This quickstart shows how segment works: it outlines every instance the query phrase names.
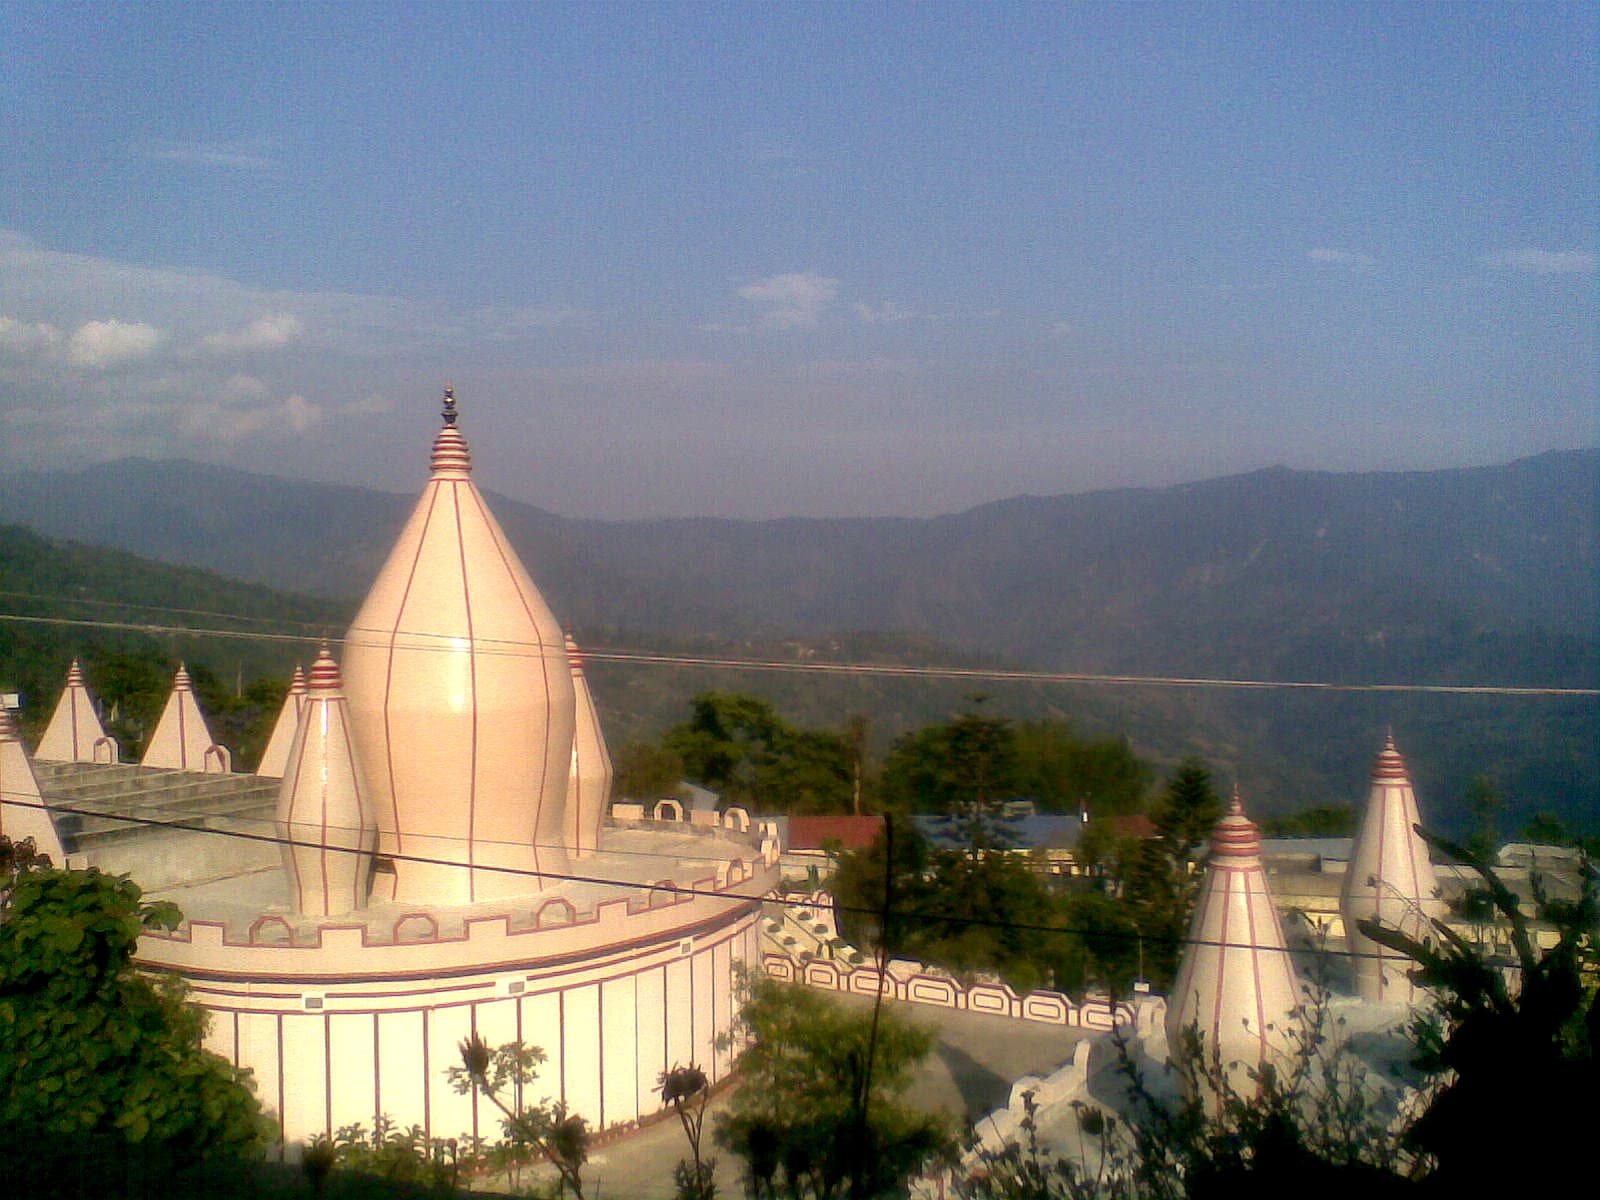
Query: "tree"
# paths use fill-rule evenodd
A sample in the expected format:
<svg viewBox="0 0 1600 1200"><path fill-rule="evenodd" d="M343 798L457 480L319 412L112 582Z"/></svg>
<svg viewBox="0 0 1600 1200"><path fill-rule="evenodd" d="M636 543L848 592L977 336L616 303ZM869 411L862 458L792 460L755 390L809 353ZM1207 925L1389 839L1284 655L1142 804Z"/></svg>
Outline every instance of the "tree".
<svg viewBox="0 0 1600 1200"><path fill-rule="evenodd" d="M681 759L685 776L721 793L729 801L762 810L806 813L851 811L855 760L845 737L831 731L798 728L785 723L770 704L756 697L734 693L706 692L693 697L690 720L666 731L661 745Z"/></svg>
<svg viewBox="0 0 1600 1200"><path fill-rule="evenodd" d="M622 747L616 756L614 764L615 775L613 791L616 796L641 801L646 801L671 795L676 792L684 775L684 764L680 755L664 746L646 741L633 741Z"/></svg>
<svg viewBox="0 0 1600 1200"><path fill-rule="evenodd" d="M492 1049L475 1033L457 1045L462 1063L447 1070L447 1078L459 1095L480 1090L501 1113L510 1164L519 1166L529 1160L532 1150L542 1154L558 1173L558 1196L569 1189L576 1200L583 1200L582 1169L588 1158L589 1136L584 1118L569 1112L564 1101L527 1104L524 1095L546 1057L542 1049L516 1041Z"/></svg>
<svg viewBox="0 0 1600 1200"><path fill-rule="evenodd" d="M1016 729L1021 793L1032 797L1041 811L1071 813L1085 807L1095 816L1123 815L1143 811L1153 774L1149 765L1135 755L1122 737L1088 741L1076 738L1065 720L1023 722Z"/></svg>
<svg viewBox="0 0 1600 1200"><path fill-rule="evenodd" d="M1520 903L1480 852L1419 830L1430 845L1475 870L1498 916L1509 927L1515 971L1486 959L1482 950L1439 920L1432 921L1437 941L1421 941L1371 921L1360 922L1361 932L1380 944L1401 951L1420 965L1415 977L1437 997L1437 1020L1423 1019L1412 1028L1418 1043L1417 1065L1438 1081L1426 1110L1404 1131L1407 1144L1435 1160L1441 1190L1506 1186L1526 1177L1521 1151L1530 1146L1552 1147L1574 1156L1592 1133L1592 1104L1600 1083L1595 1053L1600 1040L1600 997L1595 978L1600 968L1600 889L1592 864L1583 863L1581 890L1575 902L1550 898L1535 876L1535 900L1540 916L1556 930L1556 944L1541 952Z"/></svg>
<svg viewBox="0 0 1600 1200"><path fill-rule="evenodd" d="M0 929L0 1124L11 1137L162 1147L181 1162L215 1154L252 1152L262 1145L267 1131L246 1074L203 1048L204 1015L184 1003L182 986L173 980L153 981L133 969L132 958L139 936L148 929L174 927L182 917L171 903L147 904L134 882L97 871L25 870L12 879Z"/></svg>
<svg viewBox="0 0 1600 1200"><path fill-rule="evenodd" d="M1478 775L1470 781L1467 792L1466 807L1473 817L1474 827L1464 847L1477 859L1491 862L1496 856L1500 846L1498 818L1505 808L1505 799L1493 779L1485 775Z"/></svg>
<svg viewBox="0 0 1600 1200"><path fill-rule="evenodd" d="M717 1139L745 1161L750 1194L758 1200L825 1200L906 1196L911 1178L930 1161L953 1156L954 1136L940 1119L913 1111L898 1100L915 1067L932 1050L932 1035L885 1012L877 1014L846 1009L820 992L747 972L741 979L742 1008L729 1043L746 1045L740 1060L743 1083L732 1099L731 1111L718 1117Z"/></svg>
<svg viewBox="0 0 1600 1200"><path fill-rule="evenodd" d="M957 820L972 822L972 835L980 845L989 835L979 823L999 802L1017 797L1022 779L1016 731L1008 721L970 710L943 724L928 726L898 738L885 761L881 786L886 806L904 811L941 813ZM981 705L983 696L972 698Z"/></svg>
<svg viewBox="0 0 1600 1200"><path fill-rule="evenodd" d="M710 1084L704 1072L697 1065L678 1066L662 1073L658 1080L664 1102L671 1105L679 1119L691 1152L691 1160L680 1160L674 1171L677 1200L715 1200L717 1189L714 1178L716 1160L703 1158L702 1145L705 1118L710 1096Z"/></svg>

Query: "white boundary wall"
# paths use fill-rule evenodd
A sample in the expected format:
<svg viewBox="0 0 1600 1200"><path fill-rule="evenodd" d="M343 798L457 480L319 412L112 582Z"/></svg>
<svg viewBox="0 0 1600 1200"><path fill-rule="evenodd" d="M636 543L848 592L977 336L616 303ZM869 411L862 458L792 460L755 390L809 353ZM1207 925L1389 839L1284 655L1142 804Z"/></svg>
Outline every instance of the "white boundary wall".
<svg viewBox="0 0 1600 1200"><path fill-rule="evenodd" d="M1091 999L1077 1005L1064 993L1041 989L1020 996L1004 982L963 984L954 978L929 972L922 963L909 960L891 960L882 985L885 998L955 1010L962 1010L1067 1027L1103 1030L1134 1020L1134 1009L1130 1004ZM768 976L825 990L860 995L876 995L879 989L879 971L875 965L854 966L834 960L801 960L769 950L762 955L763 966Z"/></svg>

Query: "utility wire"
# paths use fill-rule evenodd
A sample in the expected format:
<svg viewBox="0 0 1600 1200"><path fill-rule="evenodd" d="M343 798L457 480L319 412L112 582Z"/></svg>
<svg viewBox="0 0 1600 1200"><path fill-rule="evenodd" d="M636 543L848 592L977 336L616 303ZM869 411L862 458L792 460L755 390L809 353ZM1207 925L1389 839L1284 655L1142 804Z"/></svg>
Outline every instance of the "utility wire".
<svg viewBox="0 0 1600 1200"><path fill-rule="evenodd" d="M1222 949L1259 950L1266 949L1250 943L1043 924L843 904L835 898L834 911L881 918L888 915L898 921L964 926L1052 934L1070 934L1126 941L1143 940L1177 946L1201 946ZM483 870L547 880L797 908L818 908L817 902L769 895L710 890L660 881L642 883L571 873L540 871L529 868L492 867L430 856L399 853L373 854L390 860L469 870ZM6 804L49 813L104 817L144 827L230 837L245 841L345 853L367 853L349 847L250 832L197 826L182 820L164 820L51 804L12 792L3 792ZM1335 951L1322 947L1307 947L1310 952L1341 957L1394 960L1395 955L1351 950Z"/></svg>
<svg viewBox="0 0 1600 1200"><path fill-rule="evenodd" d="M821 674L1056 684L1087 684L1195 689L1293 690L1350 693L1391 693L1536 697L1600 697L1600 688L1574 688L1396 683L1360 683L1043 671L750 659L585 648L579 652L584 660L691 668ZM211 637L315 645L322 639L307 635L173 626L126 621L95 620L0 612L0 621L199 637ZM564 648L503 639L474 638L473 653L533 658L565 653ZM451 635L404 631L395 649L461 654L460 639ZM369 634L394 642L396 632L351 626L350 633Z"/></svg>

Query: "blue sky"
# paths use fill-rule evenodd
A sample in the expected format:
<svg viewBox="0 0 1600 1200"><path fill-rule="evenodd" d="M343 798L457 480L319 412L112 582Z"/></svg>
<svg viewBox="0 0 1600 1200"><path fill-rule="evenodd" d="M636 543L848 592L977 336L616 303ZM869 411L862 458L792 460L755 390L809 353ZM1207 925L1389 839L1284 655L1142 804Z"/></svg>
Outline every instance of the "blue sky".
<svg viewBox="0 0 1600 1200"><path fill-rule="evenodd" d="M38 5L10 0L0 23L0 468L177 454L277 473L410 490L419 483L441 383L455 381L484 484L564 513L601 516L931 514L1015 494L1168 483L1275 464L1338 470L1461 466L1596 442L1596 13L1590 5Z"/></svg>

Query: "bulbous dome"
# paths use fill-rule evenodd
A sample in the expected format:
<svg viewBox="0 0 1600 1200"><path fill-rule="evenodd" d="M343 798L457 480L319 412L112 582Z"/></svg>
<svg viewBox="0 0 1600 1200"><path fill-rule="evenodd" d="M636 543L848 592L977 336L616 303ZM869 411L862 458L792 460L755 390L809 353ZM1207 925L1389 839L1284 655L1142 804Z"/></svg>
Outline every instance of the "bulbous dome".
<svg viewBox="0 0 1600 1200"><path fill-rule="evenodd" d="M457 426L454 393L447 388L443 426L433 446L432 475L346 637L344 676L357 747L369 775L380 836L379 855L393 855L394 899L461 903L537 891L546 876L567 870L563 823L574 728L574 693L561 629L471 479L471 452Z"/></svg>

